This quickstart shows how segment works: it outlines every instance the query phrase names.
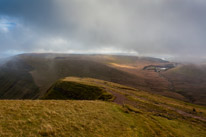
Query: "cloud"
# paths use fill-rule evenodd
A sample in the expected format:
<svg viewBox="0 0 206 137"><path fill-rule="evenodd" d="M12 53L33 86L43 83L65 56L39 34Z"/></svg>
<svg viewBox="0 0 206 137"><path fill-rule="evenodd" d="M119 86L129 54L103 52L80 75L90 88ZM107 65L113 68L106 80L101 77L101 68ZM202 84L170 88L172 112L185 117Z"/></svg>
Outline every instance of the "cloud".
<svg viewBox="0 0 206 137"><path fill-rule="evenodd" d="M0 31L0 37L1 45L0 49L2 52L7 51L36 52L44 51L57 52L91 52L91 51L103 53L107 52L126 52L131 53L131 51L143 55L162 55L182 57L182 56L201 57L205 56L206 46L206 37L206 15L206 0L174 0L170 1L160 0L147 1L143 0L86 0L88 1L77 0L0 0L0 17L8 17L6 25L0 25L0 29L9 29L6 34ZM16 23L12 28L8 27L11 23ZM111 49L109 51L105 49Z"/></svg>
<svg viewBox="0 0 206 137"><path fill-rule="evenodd" d="M0 31L5 32L5 33L9 31L11 29L16 26L16 23L14 22L12 22L8 20L5 18L0 18Z"/></svg>

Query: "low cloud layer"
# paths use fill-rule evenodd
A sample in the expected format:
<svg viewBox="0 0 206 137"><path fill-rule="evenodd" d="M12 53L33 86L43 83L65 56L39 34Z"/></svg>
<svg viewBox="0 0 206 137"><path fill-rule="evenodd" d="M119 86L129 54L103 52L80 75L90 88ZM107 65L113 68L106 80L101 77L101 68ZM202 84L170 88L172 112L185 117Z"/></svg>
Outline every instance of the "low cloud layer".
<svg viewBox="0 0 206 137"><path fill-rule="evenodd" d="M86 53L112 53L119 52L143 55L165 56L186 57L194 58L201 57L205 57L206 47L206 0L154 0L150 1L142 0L88 0L85 1L81 0L0 0L0 54L6 54L22 52L68 52L73 53L77 52Z"/></svg>

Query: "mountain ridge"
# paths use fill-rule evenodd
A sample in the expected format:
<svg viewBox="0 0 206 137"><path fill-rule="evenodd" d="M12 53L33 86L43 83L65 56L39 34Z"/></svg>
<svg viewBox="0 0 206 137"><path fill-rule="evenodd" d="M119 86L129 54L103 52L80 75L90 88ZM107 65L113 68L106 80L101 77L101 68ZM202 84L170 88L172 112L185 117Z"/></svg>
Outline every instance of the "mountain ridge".
<svg viewBox="0 0 206 137"><path fill-rule="evenodd" d="M70 76L84 77L88 77L100 79L121 84L139 89L153 93L162 95L174 98L188 102L197 103L197 104L206 105L205 97L206 89L206 79L204 76L204 71L206 68L202 67L197 67L196 65L178 64L176 67L166 71L156 72L152 70L143 70L144 67L149 65L158 66L174 63L155 58L145 57L128 56L106 55L96 55L98 54L91 55L69 54L45 54L23 54L15 56L9 60L0 67L0 99L36 99L44 95L50 86L59 79ZM174 83L171 89L171 82ZM200 81L199 84L196 80Z"/></svg>

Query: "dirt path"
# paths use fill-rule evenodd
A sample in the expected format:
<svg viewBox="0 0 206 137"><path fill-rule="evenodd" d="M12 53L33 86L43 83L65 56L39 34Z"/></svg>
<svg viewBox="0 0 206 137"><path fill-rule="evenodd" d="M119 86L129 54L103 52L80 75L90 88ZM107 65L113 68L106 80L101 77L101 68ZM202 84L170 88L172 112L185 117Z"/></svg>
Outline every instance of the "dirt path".
<svg viewBox="0 0 206 137"><path fill-rule="evenodd" d="M128 100L125 96L119 93L115 92L111 90L107 90L109 89L106 90L115 96L115 98L113 102L114 102L120 105L124 105L126 101L127 100Z"/></svg>
<svg viewBox="0 0 206 137"><path fill-rule="evenodd" d="M206 119L199 116L193 115L195 114L188 113L179 109L174 108L166 105L161 104L161 106L163 106L178 113L179 114L180 114L186 117L190 117L196 119L206 122Z"/></svg>
<svg viewBox="0 0 206 137"><path fill-rule="evenodd" d="M112 89L112 88L100 82L95 82L98 84L103 86L107 92L108 92L114 95L115 97L115 98L113 102L120 105L128 104L133 106L134 107L138 108L138 103L134 101L132 101L129 99L123 94L122 93L125 93L136 98L141 99L139 100L144 100L152 103L151 100L147 99L148 98L140 97L138 96L133 93L129 92L124 92L126 91L122 89L118 89L121 93L117 92L113 90ZM161 104L154 104L161 107L164 107L176 112L177 113L185 117L189 117L200 120L206 122L206 119L202 117L189 113L188 113L184 111L170 106L165 104L159 103Z"/></svg>

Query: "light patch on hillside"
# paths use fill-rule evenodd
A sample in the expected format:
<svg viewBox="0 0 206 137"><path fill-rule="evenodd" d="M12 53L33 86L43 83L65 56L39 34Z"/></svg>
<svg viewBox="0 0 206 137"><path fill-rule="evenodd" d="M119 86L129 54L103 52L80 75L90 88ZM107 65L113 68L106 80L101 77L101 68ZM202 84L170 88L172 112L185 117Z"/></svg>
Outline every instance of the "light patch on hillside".
<svg viewBox="0 0 206 137"><path fill-rule="evenodd" d="M114 63L110 63L110 65L117 67L131 69L136 69L136 67L128 65L123 65Z"/></svg>

